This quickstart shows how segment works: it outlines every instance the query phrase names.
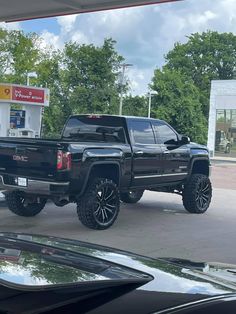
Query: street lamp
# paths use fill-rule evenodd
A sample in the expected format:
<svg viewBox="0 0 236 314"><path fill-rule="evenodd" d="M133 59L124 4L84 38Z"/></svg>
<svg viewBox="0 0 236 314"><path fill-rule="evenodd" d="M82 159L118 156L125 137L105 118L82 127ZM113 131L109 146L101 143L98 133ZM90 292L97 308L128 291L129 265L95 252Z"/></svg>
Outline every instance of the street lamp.
<svg viewBox="0 0 236 314"><path fill-rule="evenodd" d="M120 115L122 115L123 103L123 91L125 90L123 90L125 83L124 81L125 77L125 72L126 68L133 66L133 64L130 64L126 63L121 65L122 69L121 77L120 78L120 82L119 82L121 86L120 97L119 116Z"/></svg>
<svg viewBox="0 0 236 314"><path fill-rule="evenodd" d="M148 94L149 99L148 108L148 118L150 118L151 114L151 104L152 96L159 94L155 91L149 91Z"/></svg>
<svg viewBox="0 0 236 314"><path fill-rule="evenodd" d="M27 75L27 84L29 87L30 83L30 78L37 78L38 76L36 72L28 72Z"/></svg>

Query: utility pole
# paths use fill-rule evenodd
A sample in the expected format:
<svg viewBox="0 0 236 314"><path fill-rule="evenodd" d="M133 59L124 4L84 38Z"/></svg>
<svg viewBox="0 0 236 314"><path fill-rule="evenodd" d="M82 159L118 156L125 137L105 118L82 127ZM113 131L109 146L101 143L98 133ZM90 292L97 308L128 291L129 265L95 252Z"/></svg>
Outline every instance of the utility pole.
<svg viewBox="0 0 236 314"><path fill-rule="evenodd" d="M122 115L123 103L123 96L125 81L125 72L126 68L133 66L132 64L128 64L126 63L121 65L122 69L121 77L120 82L121 89L120 90L120 102L119 111L119 115Z"/></svg>

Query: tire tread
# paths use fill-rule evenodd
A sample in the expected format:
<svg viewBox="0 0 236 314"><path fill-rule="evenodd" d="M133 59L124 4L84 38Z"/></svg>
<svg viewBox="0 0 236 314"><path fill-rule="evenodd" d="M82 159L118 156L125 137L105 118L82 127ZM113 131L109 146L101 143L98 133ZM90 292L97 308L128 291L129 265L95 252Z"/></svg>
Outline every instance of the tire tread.
<svg viewBox="0 0 236 314"><path fill-rule="evenodd" d="M7 193L5 196L6 202L10 211L19 216L27 217L31 217L36 215L40 213L45 206L46 202L46 200L41 203L33 203L24 207L21 202L19 193L16 191L12 191L14 192Z"/></svg>
<svg viewBox="0 0 236 314"><path fill-rule="evenodd" d="M208 177L202 174L193 174L189 180L189 181L185 186L183 193L183 204L186 210L191 213L200 214L204 213L208 208L210 204L212 195L212 190L211 183ZM204 180L202 179L208 179L210 187L210 198L208 207L203 211L200 211L198 207L197 206L195 199L195 195L198 184L200 180Z"/></svg>

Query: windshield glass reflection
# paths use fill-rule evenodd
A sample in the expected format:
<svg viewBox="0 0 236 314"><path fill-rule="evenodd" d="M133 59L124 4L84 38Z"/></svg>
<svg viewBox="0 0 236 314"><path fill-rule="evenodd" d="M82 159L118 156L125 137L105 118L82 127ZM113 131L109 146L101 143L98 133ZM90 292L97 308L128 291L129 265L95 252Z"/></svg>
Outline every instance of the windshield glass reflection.
<svg viewBox="0 0 236 314"><path fill-rule="evenodd" d="M30 241L55 247L66 249L66 250L101 258L105 260L127 266L154 275L156 280L152 281L145 285L145 290L156 291L176 292L182 291L182 293L199 294L208 294L213 295L221 293L226 293L230 291L230 287L224 286L219 283L215 282L210 283L209 281L192 274L187 274L183 271L185 267L176 267L175 265L164 262L160 260L154 260L140 256L124 253L124 254L107 249L103 250L98 249L94 246L76 241L67 239L58 239L53 237L35 236L31 237ZM17 235L18 238L24 236L26 235ZM144 289L142 287L138 289Z"/></svg>
<svg viewBox="0 0 236 314"><path fill-rule="evenodd" d="M91 273L69 266L51 261L52 257L50 252L41 251L42 257L38 254L11 248L0 247L0 279L15 284L26 285L31 286L67 284L87 281L102 280L106 279L106 277L97 274Z"/></svg>

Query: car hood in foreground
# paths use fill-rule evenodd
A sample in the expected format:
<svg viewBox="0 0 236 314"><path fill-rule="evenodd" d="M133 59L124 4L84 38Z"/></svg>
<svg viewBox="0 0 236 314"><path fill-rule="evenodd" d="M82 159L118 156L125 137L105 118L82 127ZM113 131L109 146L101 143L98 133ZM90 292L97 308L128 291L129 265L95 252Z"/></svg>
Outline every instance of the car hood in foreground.
<svg viewBox="0 0 236 314"><path fill-rule="evenodd" d="M73 292L73 296L77 293L82 294L109 288L109 291L119 291L119 296L114 292L111 298L116 303L114 313L121 313L126 302L131 303L130 311L137 313L142 313L139 303L144 304L146 301L145 310L149 312L184 303L222 295L236 294L236 265L198 263L177 259L154 259L114 249L78 241L46 236L26 234L0 233L0 285L8 289L33 293L37 291L41 293L59 290L66 292L68 299L69 291ZM112 311L108 308L103 308L111 302L103 301L102 311ZM0 300L0 311L2 309Z"/></svg>
<svg viewBox="0 0 236 314"><path fill-rule="evenodd" d="M166 292L178 292L193 294L216 295L224 293L236 291L236 265L205 263L198 263L180 259L166 258L154 259L119 250L79 241L48 236L24 234L4 233L0 233L0 246L7 246L3 239L8 239L12 246L17 245L18 248L23 248L16 255L17 249L14 253L14 258L10 256L11 253L8 249L9 258L16 261L17 266L22 259L22 252L27 252L26 256L23 257L24 263L29 263L33 261L30 259L29 250L35 253L36 248L35 244L40 246L39 251L41 255L44 251L46 257L50 256L53 262L63 264L63 260L66 261L66 256L70 252L78 254L83 257L85 265L87 256L87 263L91 262L91 257L94 262L97 274L100 267L103 267L102 261L114 263L118 266L123 266L131 270L146 274L152 277L141 289ZM54 254L52 248L62 249L65 253L62 260L58 253ZM94 271L94 278L96 281L96 273L92 266L89 270L90 275ZM2 261L7 259L4 253L0 253ZM70 262L73 267L79 267ZM1 273L1 262L0 260L0 275ZM88 277L88 281L93 279Z"/></svg>

